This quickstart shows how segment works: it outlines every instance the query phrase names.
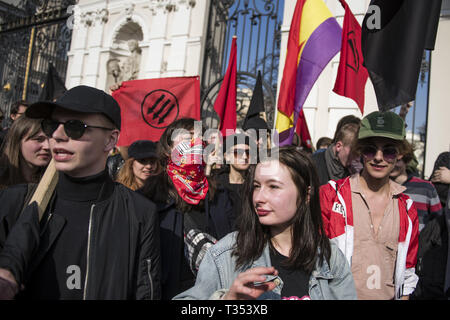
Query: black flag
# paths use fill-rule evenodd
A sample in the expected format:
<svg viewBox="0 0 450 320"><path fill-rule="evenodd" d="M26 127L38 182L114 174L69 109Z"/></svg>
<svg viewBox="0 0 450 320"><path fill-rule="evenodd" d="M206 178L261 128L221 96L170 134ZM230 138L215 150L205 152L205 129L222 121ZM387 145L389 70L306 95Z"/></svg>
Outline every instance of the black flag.
<svg viewBox="0 0 450 320"><path fill-rule="evenodd" d="M65 86L63 81L62 81L52 63L49 63L48 73L45 81L43 85L43 88L39 97L39 101L54 101L64 94L67 90Z"/></svg>
<svg viewBox="0 0 450 320"><path fill-rule="evenodd" d="M424 49L433 50L435 42L442 0L372 0L363 22L362 29L362 49L364 60L364 65L367 69L375 90L379 109L384 111L415 100L417 85Z"/></svg>
<svg viewBox="0 0 450 320"><path fill-rule="evenodd" d="M265 112L264 103L264 97L263 93L261 72L259 70L258 73L257 78L253 92L252 98L244 122L243 129L246 130L250 128L259 129L268 129L268 127L264 120L261 118L259 116L261 112Z"/></svg>

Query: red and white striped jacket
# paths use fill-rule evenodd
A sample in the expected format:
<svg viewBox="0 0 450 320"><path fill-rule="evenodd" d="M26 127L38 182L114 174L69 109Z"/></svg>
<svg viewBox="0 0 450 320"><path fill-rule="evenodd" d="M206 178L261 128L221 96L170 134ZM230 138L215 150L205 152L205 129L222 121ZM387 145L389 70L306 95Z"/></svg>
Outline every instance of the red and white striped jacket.
<svg viewBox="0 0 450 320"><path fill-rule="evenodd" d="M353 252L354 236L352 201L352 193L350 185L350 177L336 181L331 180L320 188L320 201L324 228L328 237L337 244L346 257L350 265ZM415 273L415 268L417 260L419 226L418 215L412 200L403 193L399 195L398 201L400 218L400 225L397 256L394 279L395 283L396 300L405 295L409 295L414 291L419 277Z"/></svg>

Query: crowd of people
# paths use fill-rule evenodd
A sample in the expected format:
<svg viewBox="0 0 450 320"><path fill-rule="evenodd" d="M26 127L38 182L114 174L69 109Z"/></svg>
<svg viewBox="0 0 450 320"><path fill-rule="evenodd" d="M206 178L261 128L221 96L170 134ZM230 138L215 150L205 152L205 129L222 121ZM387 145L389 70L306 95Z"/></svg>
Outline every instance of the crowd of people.
<svg viewBox="0 0 450 320"><path fill-rule="evenodd" d="M260 134L254 135L249 131L268 128L261 118L254 119L216 145L210 157L204 157L206 142L202 132L195 132L195 119L185 118L176 120L167 127L158 141L139 140L126 147L116 147L122 126L120 108L111 95L89 86L78 86L69 90L55 102L42 101L31 104L21 101L11 113L12 124L2 135L0 165L0 299L229 299L236 300L259 299L312 300L351 299L374 300L413 299L448 299L450 295L450 270L448 241L450 222L450 152L443 152L436 161L430 181L420 179L415 164L414 147L406 141L405 121L394 112L373 112L362 118L348 115L339 121L333 138L319 139L315 152L296 145L270 148ZM44 209L31 200L51 160L56 170L57 180L55 188L47 190L50 200ZM218 161L218 154L223 155L223 161Z"/></svg>

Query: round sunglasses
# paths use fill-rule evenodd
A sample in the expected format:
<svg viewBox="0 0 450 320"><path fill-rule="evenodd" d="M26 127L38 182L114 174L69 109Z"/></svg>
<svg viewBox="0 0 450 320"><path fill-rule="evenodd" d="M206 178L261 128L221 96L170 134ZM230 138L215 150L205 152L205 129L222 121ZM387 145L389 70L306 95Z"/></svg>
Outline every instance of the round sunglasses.
<svg viewBox="0 0 450 320"><path fill-rule="evenodd" d="M63 124L64 129L65 133L69 138L74 139L78 139L82 137L85 132L87 128L96 128L106 130L114 130L114 128L108 128L104 127L87 125L79 120L69 120L65 122L61 122L50 119L44 119L41 123L41 127L46 136L50 138L52 137L54 132L56 131L60 124Z"/></svg>
<svg viewBox="0 0 450 320"><path fill-rule="evenodd" d="M368 145L367 145L363 147L362 146L361 153L366 159L370 161L371 160L375 157L378 150L381 150L383 154L383 159L387 162L394 162L397 157L399 153L396 147L392 146L385 146L381 148L378 148L374 146Z"/></svg>

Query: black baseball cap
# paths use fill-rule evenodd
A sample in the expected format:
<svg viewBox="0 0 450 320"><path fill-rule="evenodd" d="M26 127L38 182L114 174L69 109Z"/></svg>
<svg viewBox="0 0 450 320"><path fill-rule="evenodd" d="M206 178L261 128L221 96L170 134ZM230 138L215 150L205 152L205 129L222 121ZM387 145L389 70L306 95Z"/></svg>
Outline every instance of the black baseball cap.
<svg viewBox="0 0 450 320"><path fill-rule="evenodd" d="M110 95L101 90L92 87L81 85L73 88L67 91L58 99L54 102L48 101L41 101L31 104L27 109L25 113L28 118L50 118L51 115L55 107L59 107L65 109L85 113L99 113L105 115L120 131L121 125L121 118L120 107L116 100Z"/></svg>
<svg viewBox="0 0 450 320"><path fill-rule="evenodd" d="M130 145L128 149L128 156L138 160L141 159L152 158L157 157L156 147L157 147L156 143L152 141L148 140L137 140Z"/></svg>

